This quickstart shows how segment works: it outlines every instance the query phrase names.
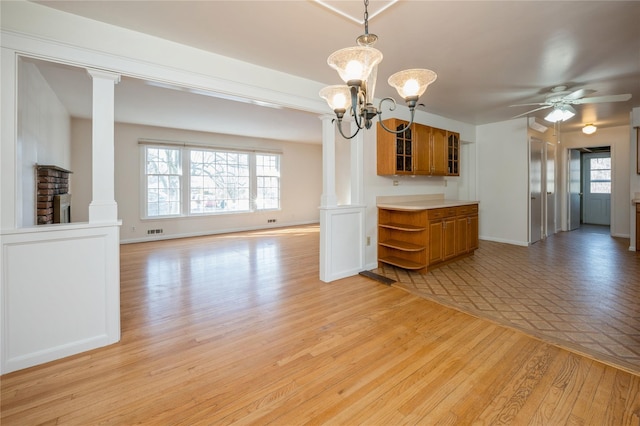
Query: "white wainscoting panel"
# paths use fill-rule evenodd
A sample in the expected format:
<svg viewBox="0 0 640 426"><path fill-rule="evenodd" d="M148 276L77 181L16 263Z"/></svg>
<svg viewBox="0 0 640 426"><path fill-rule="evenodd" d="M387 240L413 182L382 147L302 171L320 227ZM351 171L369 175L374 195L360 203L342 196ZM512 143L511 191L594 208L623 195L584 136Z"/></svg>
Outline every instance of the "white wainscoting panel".
<svg viewBox="0 0 640 426"><path fill-rule="evenodd" d="M16 231L2 236L2 373L10 372L117 342L120 338L119 273L119 225L92 227L84 224L40 228L45 232Z"/></svg>
<svg viewBox="0 0 640 426"><path fill-rule="evenodd" d="M365 206L338 206L336 207L322 207L320 214L321 237L320 246L320 279L325 282L329 282L357 274L364 269L364 224Z"/></svg>

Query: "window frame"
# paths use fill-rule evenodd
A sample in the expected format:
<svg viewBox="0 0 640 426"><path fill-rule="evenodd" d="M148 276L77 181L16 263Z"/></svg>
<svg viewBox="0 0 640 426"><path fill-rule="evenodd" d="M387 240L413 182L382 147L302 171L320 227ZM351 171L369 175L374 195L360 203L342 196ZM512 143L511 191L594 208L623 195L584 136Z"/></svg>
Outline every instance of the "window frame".
<svg viewBox="0 0 640 426"><path fill-rule="evenodd" d="M151 220L211 216L234 214L248 214L269 211L281 211L282 196L281 175L282 153L274 150L237 149L203 145L196 145L154 142L155 141L140 140L140 220ZM249 191L248 209L193 212L191 207L192 183L191 154L195 151L200 151L218 153L248 155L249 181ZM150 216L149 212L147 178L147 154L149 149L178 149L181 161L180 192L181 192L179 214ZM277 207L259 208L257 201L258 187L257 162L256 157L260 156L274 156L277 169Z"/></svg>

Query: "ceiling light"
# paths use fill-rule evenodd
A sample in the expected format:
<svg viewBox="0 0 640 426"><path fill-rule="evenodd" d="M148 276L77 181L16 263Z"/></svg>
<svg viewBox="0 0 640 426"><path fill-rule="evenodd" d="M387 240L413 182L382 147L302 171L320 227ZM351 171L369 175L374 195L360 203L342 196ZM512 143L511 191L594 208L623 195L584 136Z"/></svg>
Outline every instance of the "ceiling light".
<svg viewBox="0 0 640 426"><path fill-rule="evenodd" d="M575 115L576 111L572 106L564 104L556 105L552 111L544 118L548 121L554 123L560 121L565 121L571 118Z"/></svg>
<svg viewBox="0 0 640 426"><path fill-rule="evenodd" d="M585 134L590 135L596 132L597 128L595 125L591 124L588 124L583 127L582 132Z"/></svg>
<svg viewBox="0 0 640 426"><path fill-rule="evenodd" d="M427 69L413 69L401 71L394 74L388 79L388 83L395 88L405 101L411 112L411 120L406 126L399 130L392 130L385 127L381 120L382 104L386 101L393 103L388 110L394 110L397 102L391 97L384 98L380 101L377 108L372 104L373 100L377 74L377 67L383 57L380 51L372 47L379 38L374 34L368 34L368 8L369 0L364 0L365 11L364 16L365 33L357 38L358 46L341 49L331 54L327 61L330 66L336 70L346 85L336 85L323 88L320 92L320 96L325 99L336 115L340 134L347 139L354 138L362 128L370 129L373 120L377 115L382 127L388 132L398 134L404 132L413 122L416 106L420 97L426 90L429 84L433 83L437 77L436 73ZM353 118L358 128L352 136L346 136L342 131L342 119L348 110Z"/></svg>

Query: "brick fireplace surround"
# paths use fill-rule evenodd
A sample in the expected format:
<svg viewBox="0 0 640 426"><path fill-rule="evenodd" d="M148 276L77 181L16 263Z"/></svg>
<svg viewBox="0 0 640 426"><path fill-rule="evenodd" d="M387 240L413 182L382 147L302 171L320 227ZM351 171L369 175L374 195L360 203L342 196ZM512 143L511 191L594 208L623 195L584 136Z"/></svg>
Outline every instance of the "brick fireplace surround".
<svg viewBox="0 0 640 426"><path fill-rule="evenodd" d="M54 197L60 195L69 193L69 176L72 172L56 166L48 165L36 165L37 175L37 224L40 225L54 223Z"/></svg>

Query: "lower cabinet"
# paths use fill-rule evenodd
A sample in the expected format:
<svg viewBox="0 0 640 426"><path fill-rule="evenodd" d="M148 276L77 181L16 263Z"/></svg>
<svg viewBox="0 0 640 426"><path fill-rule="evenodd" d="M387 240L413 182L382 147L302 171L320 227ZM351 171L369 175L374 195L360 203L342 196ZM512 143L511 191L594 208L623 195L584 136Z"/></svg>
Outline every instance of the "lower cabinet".
<svg viewBox="0 0 640 426"><path fill-rule="evenodd" d="M433 267L473 254L474 250L478 248L478 204L472 204L452 207L418 210L404 210L384 208L378 208L378 262L393 265L406 269L426 273L429 267Z"/></svg>
<svg viewBox="0 0 640 426"><path fill-rule="evenodd" d="M379 209L378 220L378 261L406 269L426 272L426 266L428 262L427 255L428 229L426 217L423 211L402 211L390 209Z"/></svg>

